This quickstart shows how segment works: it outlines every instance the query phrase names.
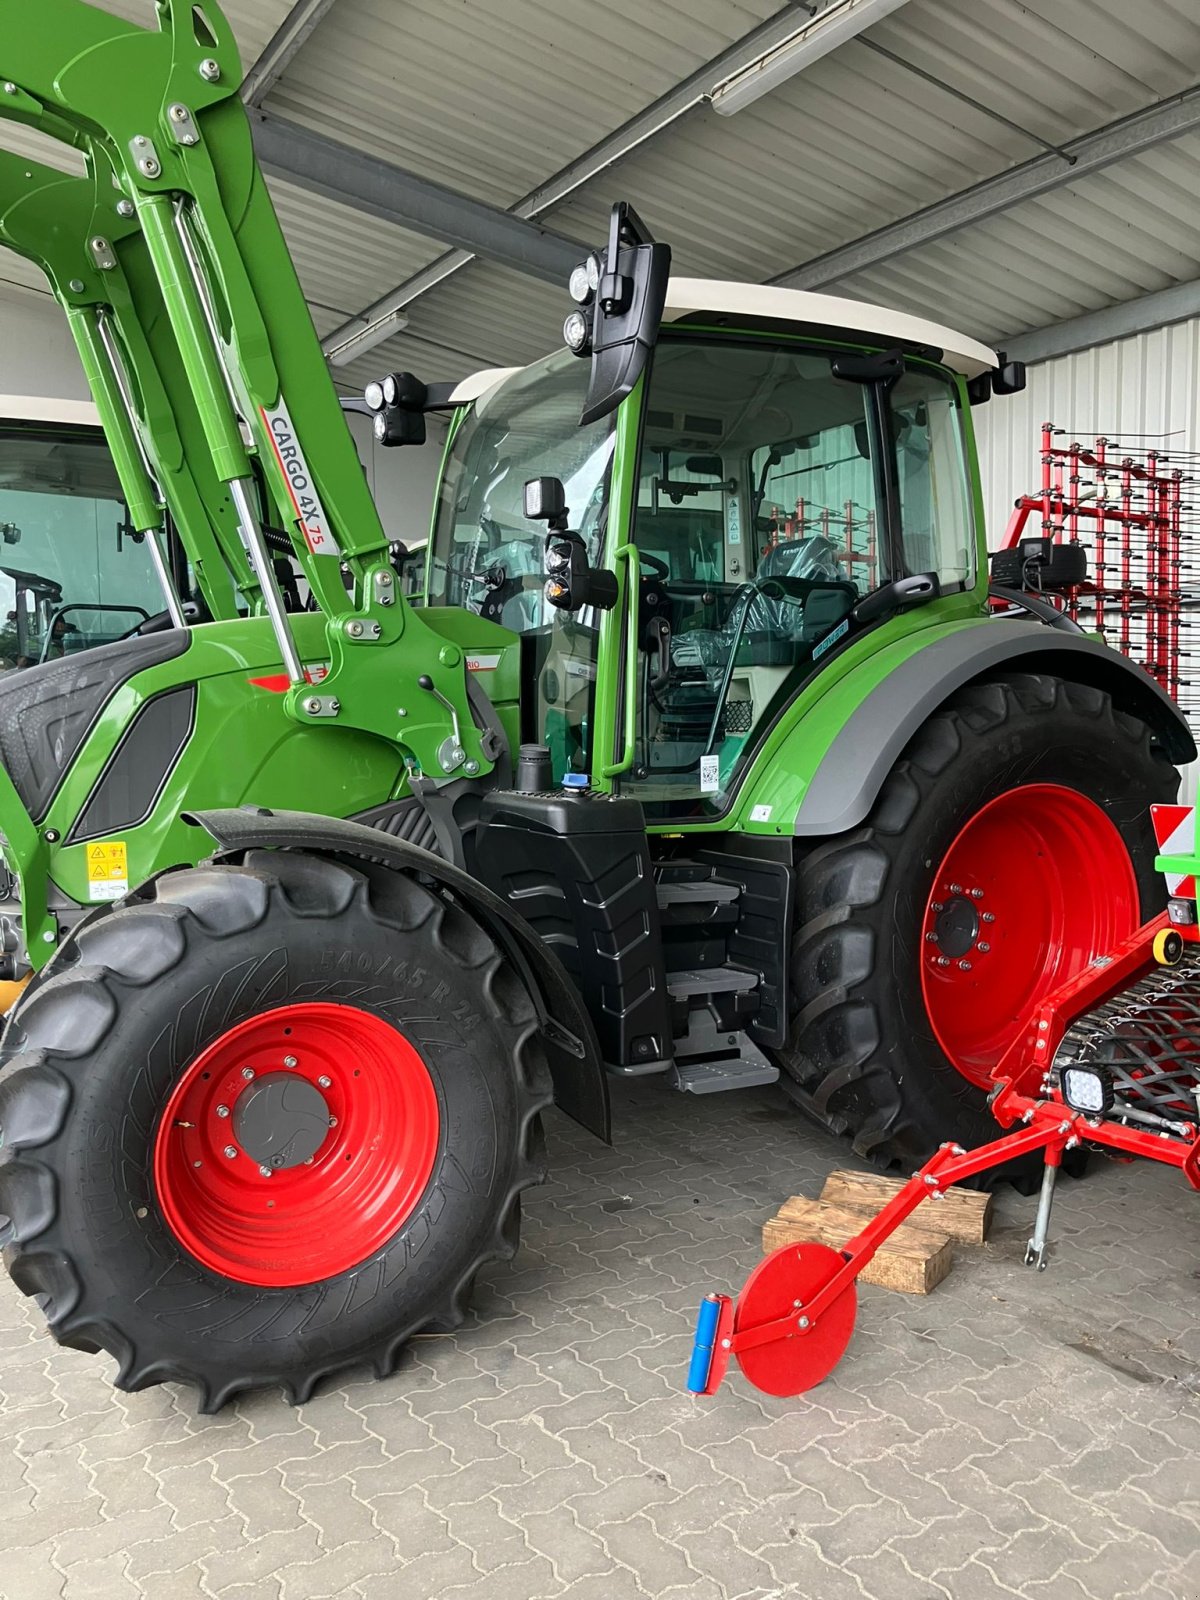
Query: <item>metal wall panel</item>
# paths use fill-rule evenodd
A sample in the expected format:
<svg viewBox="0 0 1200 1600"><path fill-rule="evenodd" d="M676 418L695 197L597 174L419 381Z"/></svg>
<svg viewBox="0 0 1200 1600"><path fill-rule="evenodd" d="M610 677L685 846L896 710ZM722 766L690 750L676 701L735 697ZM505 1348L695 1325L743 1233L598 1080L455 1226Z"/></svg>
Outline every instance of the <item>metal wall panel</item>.
<svg viewBox="0 0 1200 1600"><path fill-rule="evenodd" d="M974 413L991 547L999 545L1015 497L1040 486L1040 431L1044 421L1053 421L1072 438L1085 442L1101 434L1140 447L1157 446L1167 453L1200 450L1200 317L1029 367L1029 385L1021 395L996 398ZM1185 771L1182 799L1195 800L1200 769L1196 765ZM1189 473L1199 464L1194 461L1179 462Z"/></svg>

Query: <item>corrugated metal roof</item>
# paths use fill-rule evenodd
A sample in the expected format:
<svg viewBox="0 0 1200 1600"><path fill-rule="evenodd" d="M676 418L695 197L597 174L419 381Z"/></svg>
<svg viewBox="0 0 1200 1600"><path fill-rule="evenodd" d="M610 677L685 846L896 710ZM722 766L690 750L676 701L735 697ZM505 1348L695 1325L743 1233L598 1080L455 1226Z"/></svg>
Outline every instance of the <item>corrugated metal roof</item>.
<svg viewBox="0 0 1200 1600"><path fill-rule="evenodd" d="M627 196L673 248L678 272L752 279L767 278L1043 153L1044 141L1058 145L1192 87L1200 76L1200 35L1188 0L1145 0L1134 12L1121 0L912 0L891 17L732 118L700 106L544 216L556 231L601 240L611 199ZM1163 146L828 288L941 318L986 341L1052 322L1200 274L1199 135ZM577 84L581 6L526 3L504 9L504 48L494 36L497 7L482 0L462 0L453 12L459 36L450 134L438 125L420 171L507 205L573 156L558 115L546 107L546 62L573 86L563 100L590 131L574 145L592 143L666 84L684 76L706 52L654 55L670 37L671 8L655 8L652 29L621 12L618 27L631 42L618 96L607 56ZM369 375L412 354L444 353L447 375L459 375L461 352L516 363L556 343L565 299L537 284L477 261L409 305L407 330L339 377ZM356 110L383 148L406 160L412 120L399 90L430 65L409 63L410 32L387 58L389 103L358 95ZM503 66L505 107L484 110L478 99L480 66L515 51L525 65L512 80ZM415 5L420 50L434 45L450 22ZM357 31L379 18L379 0L341 0ZM293 91L304 75L294 70L276 102L285 115L299 114ZM942 90L870 47L873 42L943 81ZM348 77L366 37L358 31L337 58ZM418 105L431 111L447 92L445 82L420 87ZM1025 133L966 103L951 88L993 107ZM327 75L303 79L310 98L327 92ZM504 125L498 142L479 140L496 117ZM596 122L594 86L611 115Z"/></svg>
<svg viewBox="0 0 1200 1600"><path fill-rule="evenodd" d="M837 291L927 314L932 310L988 341L1040 327L1200 276L1200 134L1193 134L1144 153L991 219L837 283Z"/></svg>
<svg viewBox="0 0 1200 1600"><path fill-rule="evenodd" d="M602 6L580 0L404 0L340 0L266 101L266 108L479 198L507 207L779 8L775 0L606 0Z"/></svg>
<svg viewBox="0 0 1200 1600"><path fill-rule="evenodd" d="M1040 154L1041 142L1063 143L1190 88L1200 80L1200 31L1190 0L910 0L887 19L731 118L699 105L542 217L557 232L600 241L612 199L630 197L659 235L672 241L679 273L750 279L769 278ZM495 205L510 206L780 9L777 0L495 0L337 0L267 98L268 109ZM1196 172L1200 135L1189 135L829 287L945 319L988 341L1200 274ZM524 362L557 341L565 300L546 286L477 260L412 302L403 333L335 375L344 387L397 364L452 378L488 362ZM442 255L439 243L272 180L271 185L319 330L329 332ZM226 7L249 65L290 10L289 0L229 0ZM152 15L151 0L102 0L111 10L145 21ZM30 282L27 268L4 262L0 278ZM963 101L964 94L992 107L1016 128ZM890 56L944 81L940 89ZM4 143L30 137L5 128Z"/></svg>

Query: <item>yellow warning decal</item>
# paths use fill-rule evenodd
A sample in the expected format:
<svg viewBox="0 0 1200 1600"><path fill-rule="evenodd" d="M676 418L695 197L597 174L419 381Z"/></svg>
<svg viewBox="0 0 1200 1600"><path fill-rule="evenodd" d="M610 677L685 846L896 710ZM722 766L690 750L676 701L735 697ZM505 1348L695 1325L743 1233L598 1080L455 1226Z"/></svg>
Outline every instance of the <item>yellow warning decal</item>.
<svg viewBox="0 0 1200 1600"><path fill-rule="evenodd" d="M98 901L122 898L128 889L127 847L125 841L96 841L86 845L87 873L90 901Z"/></svg>

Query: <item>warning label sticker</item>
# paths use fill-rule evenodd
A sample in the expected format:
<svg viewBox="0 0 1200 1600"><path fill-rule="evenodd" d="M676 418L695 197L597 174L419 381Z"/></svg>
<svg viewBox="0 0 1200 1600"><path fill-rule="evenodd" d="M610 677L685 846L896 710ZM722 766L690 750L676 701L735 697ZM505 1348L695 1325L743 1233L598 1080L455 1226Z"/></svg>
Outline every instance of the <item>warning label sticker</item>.
<svg viewBox="0 0 1200 1600"><path fill-rule="evenodd" d="M91 903L121 899L128 891L127 847L125 841L95 841L86 846L87 862L88 896Z"/></svg>

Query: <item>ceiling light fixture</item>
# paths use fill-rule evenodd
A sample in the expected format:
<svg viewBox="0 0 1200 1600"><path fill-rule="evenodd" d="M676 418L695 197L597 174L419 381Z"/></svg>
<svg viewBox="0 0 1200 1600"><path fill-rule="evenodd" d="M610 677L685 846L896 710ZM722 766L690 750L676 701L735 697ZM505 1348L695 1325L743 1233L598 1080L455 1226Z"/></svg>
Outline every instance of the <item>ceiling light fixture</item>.
<svg viewBox="0 0 1200 1600"><path fill-rule="evenodd" d="M327 352L327 359L332 366L344 366L373 349L390 337L406 328L409 320L397 310L369 322L361 329L353 333Z"/></svg>
<svg viewBox="0 0 1200 1600"><path fill-rule="evenodd" d="M722 115L734 115L900 7L907 0L833 0L822 11L800 27L794 35L713 89L711 95L712 109Z"/></svg>

